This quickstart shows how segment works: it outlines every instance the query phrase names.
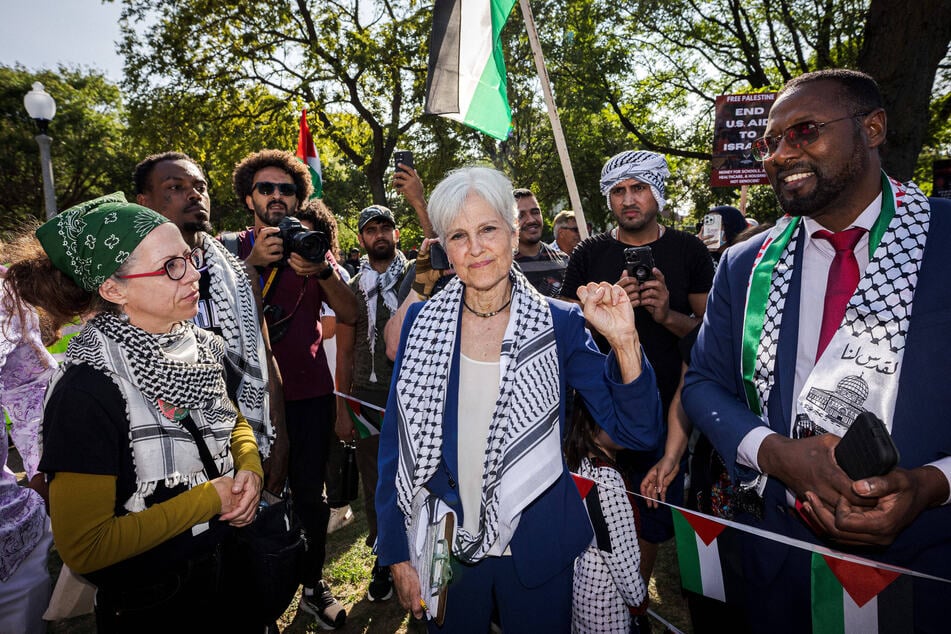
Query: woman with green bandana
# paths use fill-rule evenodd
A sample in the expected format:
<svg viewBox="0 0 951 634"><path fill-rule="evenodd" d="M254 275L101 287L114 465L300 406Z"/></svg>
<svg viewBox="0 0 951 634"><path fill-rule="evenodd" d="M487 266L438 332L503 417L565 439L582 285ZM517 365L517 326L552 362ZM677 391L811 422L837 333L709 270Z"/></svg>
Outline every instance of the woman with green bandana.
<svg viewBox="0 0 951 634"><path fill-rule="evenodd" d="M6 278L19 300L64 318L94 314L68 346L66 361L52 378L45 407L41 469L48 476L53 539L65 564L97 586L96 611L99 632L249 630L240 589L227 587L232 577L220 574L222 542L232 528L248 525L255 517L262 484L262 470L253 433L228 396L221 359L225 351L221 339L187 322L197 312L199 272L205 265L201 250L189 250L176 227L154 211L129 203L120 192L66 210L36 230L36 254L11 264Z"/></svg>

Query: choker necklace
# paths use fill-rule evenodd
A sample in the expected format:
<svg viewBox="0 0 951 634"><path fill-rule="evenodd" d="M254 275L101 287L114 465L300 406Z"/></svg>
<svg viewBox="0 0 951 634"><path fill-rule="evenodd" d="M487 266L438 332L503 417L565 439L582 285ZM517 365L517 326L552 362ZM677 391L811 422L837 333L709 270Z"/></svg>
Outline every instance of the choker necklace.
<svg viewBox="0 0 951 634"><path fill-rule="evenodd" d="M509 298L499 309L494 311L485 313L481 312L475 310L467 304L463 297L463 304L465 308L477 316L481 318L489 318L494 316L498 314L508 307L511 302L511 294Z"/></svg>

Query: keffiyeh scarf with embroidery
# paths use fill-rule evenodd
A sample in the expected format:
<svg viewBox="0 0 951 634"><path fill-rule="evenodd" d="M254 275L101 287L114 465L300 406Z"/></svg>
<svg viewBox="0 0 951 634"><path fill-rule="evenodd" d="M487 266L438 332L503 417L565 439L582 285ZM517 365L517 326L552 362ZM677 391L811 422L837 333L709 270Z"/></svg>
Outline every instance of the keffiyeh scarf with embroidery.
<svg viewBox="0 0 951 634"><path fill-rule="evenodd" d="M484 464L478 533L473 534L458 526L453 552L465 562L479 562L496 543L507 546L516 530L521 512L558 479L564 468L560 443L559 408L560 389L559 364L550 306L519 271L510 272L513 290L510 317L501 346L499 395L489 428ZM428 301L415 320L408 335L397 385L397 420L400 445L396 482L398 503L409 524L413 498L435 474L442 458L443 420L452 413L444 411L453 352L456 346L460 312L465 286L455 277L445 289Z"/></svg>
<svg viewBox="0 0 951 634"><path fill-rule="evenodd" d="M130 441L138 489L123 504L130 512L145 510L145 497L153 493L159 481L170 487L184 483L191 488L208 480L194 438L178 421L186 415L191 415L221 474L232 472L233 463L230 451L230 438L237 420L237 411L227 395L221 360L227 351L221 338L190 323L180 323L170 333L155 335L133 326L114 314L103 313L92 319L69 343L66 364L59 370L48 390L48 394L70 364L85 363L103 372L115 382L126 403L130 426Z"/></svg>

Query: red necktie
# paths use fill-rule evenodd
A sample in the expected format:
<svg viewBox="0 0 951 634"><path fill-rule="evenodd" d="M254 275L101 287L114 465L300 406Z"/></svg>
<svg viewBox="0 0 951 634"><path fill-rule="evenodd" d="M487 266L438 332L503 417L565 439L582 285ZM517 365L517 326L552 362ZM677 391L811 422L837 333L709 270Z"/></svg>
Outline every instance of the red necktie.
<svg viewBox="0 0 951 634"><path fill-rule="evenodd" d="M824 230L818 230L811 237L828 240L835 250L835 255L829 270L816 360L820 357L843 320L847 305L859 282L859 267L853 250L866 230L860 227L854 227L835 233Z"/></svg>

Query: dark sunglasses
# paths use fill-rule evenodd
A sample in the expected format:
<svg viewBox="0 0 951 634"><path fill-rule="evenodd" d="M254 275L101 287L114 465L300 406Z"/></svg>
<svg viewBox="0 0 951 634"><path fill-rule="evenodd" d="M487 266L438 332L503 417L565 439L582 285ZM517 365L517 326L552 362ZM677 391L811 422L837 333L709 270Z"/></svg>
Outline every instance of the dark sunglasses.
<svg viewBox="0 0 951 634"><path fill-rule="evenodd" d="M166 261L162 268L151 272L127 275L115 276L121 279L128 279L166 275L173 281L181 280L186 274L189 261L197 271L202 272L207 269L204 252L201 247L196 247L191 251L187 257L181 256L173 257Z"/></svg>
<svg viewBox="0 0 951 634"><path fill-rule="evenodd" d="M296 185L293 183L282 183L258 182L253 185L253 188L262 195L267 196L271 195L275 191L275 187L279 191L280 195L288 197L296 195L297 189Z"/></svg>
<svg viewBox="0 0 951 634"><path fill-rule="evenodd" d="M558 229L560 230L567 230L575 233L579 233L579 230L577 226L573 227L563 226Z"/></svg>
<svg viewBox="0 0 951 634"><path fill-rule="evenodd" d="M867 116L869 112L863 112L824 122L807 121L793 125L786 129L779 135L763 137L754 141L751 145L751 153L753 158L758 161L764 161L772 157L777 150L781 141L785 141L792 148L799 149L812 143L820 136L822 128L830 124L855 118Z"/></svg>

